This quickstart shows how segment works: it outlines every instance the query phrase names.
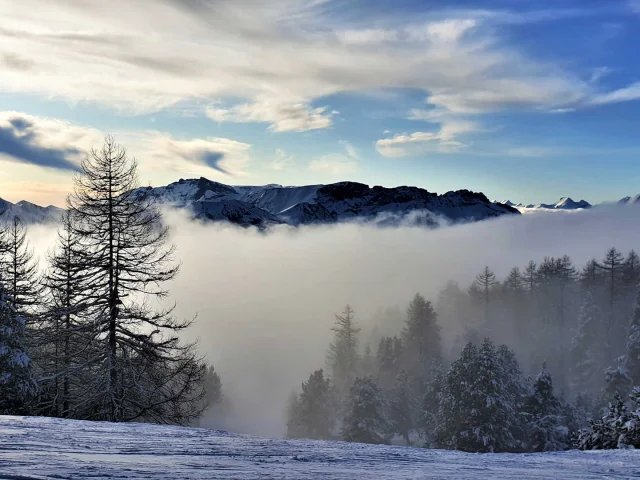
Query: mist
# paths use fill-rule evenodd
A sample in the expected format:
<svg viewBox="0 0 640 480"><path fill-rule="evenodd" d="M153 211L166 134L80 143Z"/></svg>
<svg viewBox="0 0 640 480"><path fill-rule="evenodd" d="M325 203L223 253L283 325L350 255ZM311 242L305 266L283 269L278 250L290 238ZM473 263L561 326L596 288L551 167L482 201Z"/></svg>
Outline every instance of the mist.
<svg viewBox="0 0 640 480"><path fill-rule="evenodd" d="M608 247L614 246L623 252L640 247L640 208L602 208L586 211L543 213L498 219L431 230L417 227L385 228L355 224L294 228L277 228L266 233L219 224L193 222L180 212L170 211L165 214L182 265L180 274L170 287L170 301L177 303L176 315L188 318L198 315L196 323L185 335L185 339L199 339L201 351L222 377L225 402L208 412L201 422L202 426L275 437L285 434L285 407L289 396L312 371L322 367L335 315L348 303L354 308L361 332L361 349L370 337L382 309L392 307L401 313L416 292L435 302L440 289L451 279L465 289L486 264L502 279L513 265L523 267L529 260L540 261L546 256L570 255L575 265L581 267L592 258L601 258ZM55 237L50 227L35 227L30 230L30 243L40 255L50 248ZM456 330L453 325L442 325L444 332Z"/></svg>

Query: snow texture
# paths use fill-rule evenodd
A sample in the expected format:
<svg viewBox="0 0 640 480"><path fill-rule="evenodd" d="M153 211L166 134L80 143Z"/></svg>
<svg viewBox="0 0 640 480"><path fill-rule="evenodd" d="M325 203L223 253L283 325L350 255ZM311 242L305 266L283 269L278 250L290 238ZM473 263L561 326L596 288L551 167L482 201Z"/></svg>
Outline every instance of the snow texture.
<svg viewBox="0 0 640 480"><path fill-rule="evenodd" d="M636 450L576 451L536 454L468 454L460 452L325 441L274 440L201 429L143 424L118 424L33 417L0 416L0 479L94 479L98 478L190 480L209 479L368 479L475 479L480 478L525 480L530 479L626 479L640 476L640 452Z"/></svg>

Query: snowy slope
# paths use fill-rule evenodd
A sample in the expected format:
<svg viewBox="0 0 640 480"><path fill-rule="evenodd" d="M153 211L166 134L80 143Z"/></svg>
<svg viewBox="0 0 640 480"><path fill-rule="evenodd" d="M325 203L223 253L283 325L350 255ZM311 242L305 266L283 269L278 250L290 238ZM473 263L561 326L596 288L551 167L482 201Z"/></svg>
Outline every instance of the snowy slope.
<svg viewBox="0 0 640 480"><path fill-rule="evenodd" d="M219 479L349 479L490 479L579 479L584 480L637 478L640 474L640 451L630 450L578 452L578 451L543 454L468 454L457 452L334 442L266 439L207 430L142 424L116 424L31 417L0 417L0 479L92 479L96 478L190 480Z"/></svg>
<svg viewBox="0 0 640 480"><path fill-rule="evenodd" d="M227 221L244 226L255 225L262 227L280 223L294 225L321 224L349 221L374 222L383 225L394 225L410 221L416 224L435 225L440 218L450 221L473 221L509 214L518 214L518 211L508 206L490 202L483 194L462 190L439 195L420 188L403 186L394 188L373 187L353 182L344 182L328 185L312 185L296 187L285 187L278 185L254 186L229 186L202 178L180 181L163 187L138 189L138 193L152 196L162 203L180 208L189 207L197 218L216 221Z"/></svg>
<svg viewBox="0 0 640 480"><path fill-rule="evenodd" d="M0 223L11 223L15 217L19 217L24 224L50 223L59 221L64 210L54 206L43 207L26 201L21 201L14 204L10 202L0 199Z"/></svg>

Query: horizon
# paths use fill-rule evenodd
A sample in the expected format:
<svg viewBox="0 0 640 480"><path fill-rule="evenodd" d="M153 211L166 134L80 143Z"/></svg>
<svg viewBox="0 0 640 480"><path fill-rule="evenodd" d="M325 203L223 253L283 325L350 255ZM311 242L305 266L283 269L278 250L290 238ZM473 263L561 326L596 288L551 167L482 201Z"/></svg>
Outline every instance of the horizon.
<svg viewBox="0 0 640 480"><path fill-rule="evenodd" d="M283 0L257 5L249 0L189 3L182 0L127 2L119 0L106 7L95 0L79 3L2 0L0 76L0 196L14 202L24 198L34 203L60 205L71 186L72 173L85 153L109 132L140 161L140 184L165 185L181 177L201 176L230 185L291 185L326 184L344 180L382 186L411 185L437 192L469 189L493 199L533 205L565 196L584 199L594 204L635 195L640 181L638 125L640 118L640 72L634 50L640 39L640 1L567 0L560 6L549 0L514 4L505 0L438 0L427 7L416 1Z"/></svg>

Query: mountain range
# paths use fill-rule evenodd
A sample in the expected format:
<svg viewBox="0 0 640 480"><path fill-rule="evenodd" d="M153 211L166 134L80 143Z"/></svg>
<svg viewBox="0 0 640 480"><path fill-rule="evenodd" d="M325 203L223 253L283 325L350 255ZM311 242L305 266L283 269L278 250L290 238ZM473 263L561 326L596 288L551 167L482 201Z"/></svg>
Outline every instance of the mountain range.
<svg viewBox="0 0 640 480"><path fill-rule="evenodd" d="M434 226L442 219L452 222L476 221L508 214L520 214L517 210L509 206L489 201L484 194L460 190L439 195L417 187L402 186L393 188L377 186L371 187L357 182L342 182L326 185L311 185L295 187L287 187L279 185L251 186L230 186L203 178L178 181L163 187L144 187L137 190L135 194L152 196L160 203L180 208L189 208L197 219L218 221L224 220L243 226L255 226L262 228L278 224L294 225L327 224L349 221L372 222L376 224L393 226L403 224Z"/></svg>
<svg viewBox="0 0 640 480"><path fill-rule="evenodd" d="M52 205L45 207L40 206L24 200L16 203L15 204L0 198L0 223L7 223L12 222L15 217L19 217L22 222L26 224L35 224L54 223L59 221L64 210Z"/></svg>
<svg viewBox="0 0 640 480"><path fill-rule="evenodd" d="M484 194L464 190L452 191L439 195L418 187L404 186L388 188L352 182L341 182L327 185L285 186L274 184L259 186L232 186L202 178L195 179L183 179L165 186L157 187L142 187L135 190L133 195L150 196L161 204L177 208L188 209L192 217L205 221L226 221L237 225L264 228L274 225L285 224L294 226L314 224L328 224L352 221L371 223L383 226L394 226L403 224L435 226L442 220L449 222L469 222L506 215L516 215L527 212L552 210L556 211L586 209L595 207L585 200L575 201L568 197L562 197L557 203L524 204L508 201L490 202ZM10 222L17 216L26 224L57 222L64 210L54 206L43 207L27 201L13 203L0 199L0 222ZM621 205L640 204L640 195L624 198L615 203Z"/></svg>
<svg viewBox="0 0 640 480"><path fill-rule="evenodd" d="M575 210L593 208L591 204L585 200L575 201L569 197L562 197L558 202L551 204L542 203L536 204L530 204L526 205L521 203L516 204L508 200L497 203L504 204L520 210L528 209L545 210Z"/></svg>
<svg viewBox="0 0 640 480"><path fill-rule="evenodd" d="M544 203L534 204L529 204L515 203L509 200L502 201L497 203L503 204L517 209L521 212L543 211L552 210L575 210L588 209L601 206L614 205L631 205L640 204L640 195L636 195L632 197L628 196L614 202L605 202L593 205L586 201L585 200L575 201L569 197L563 197L556 203L548 204Z"/></svg>

